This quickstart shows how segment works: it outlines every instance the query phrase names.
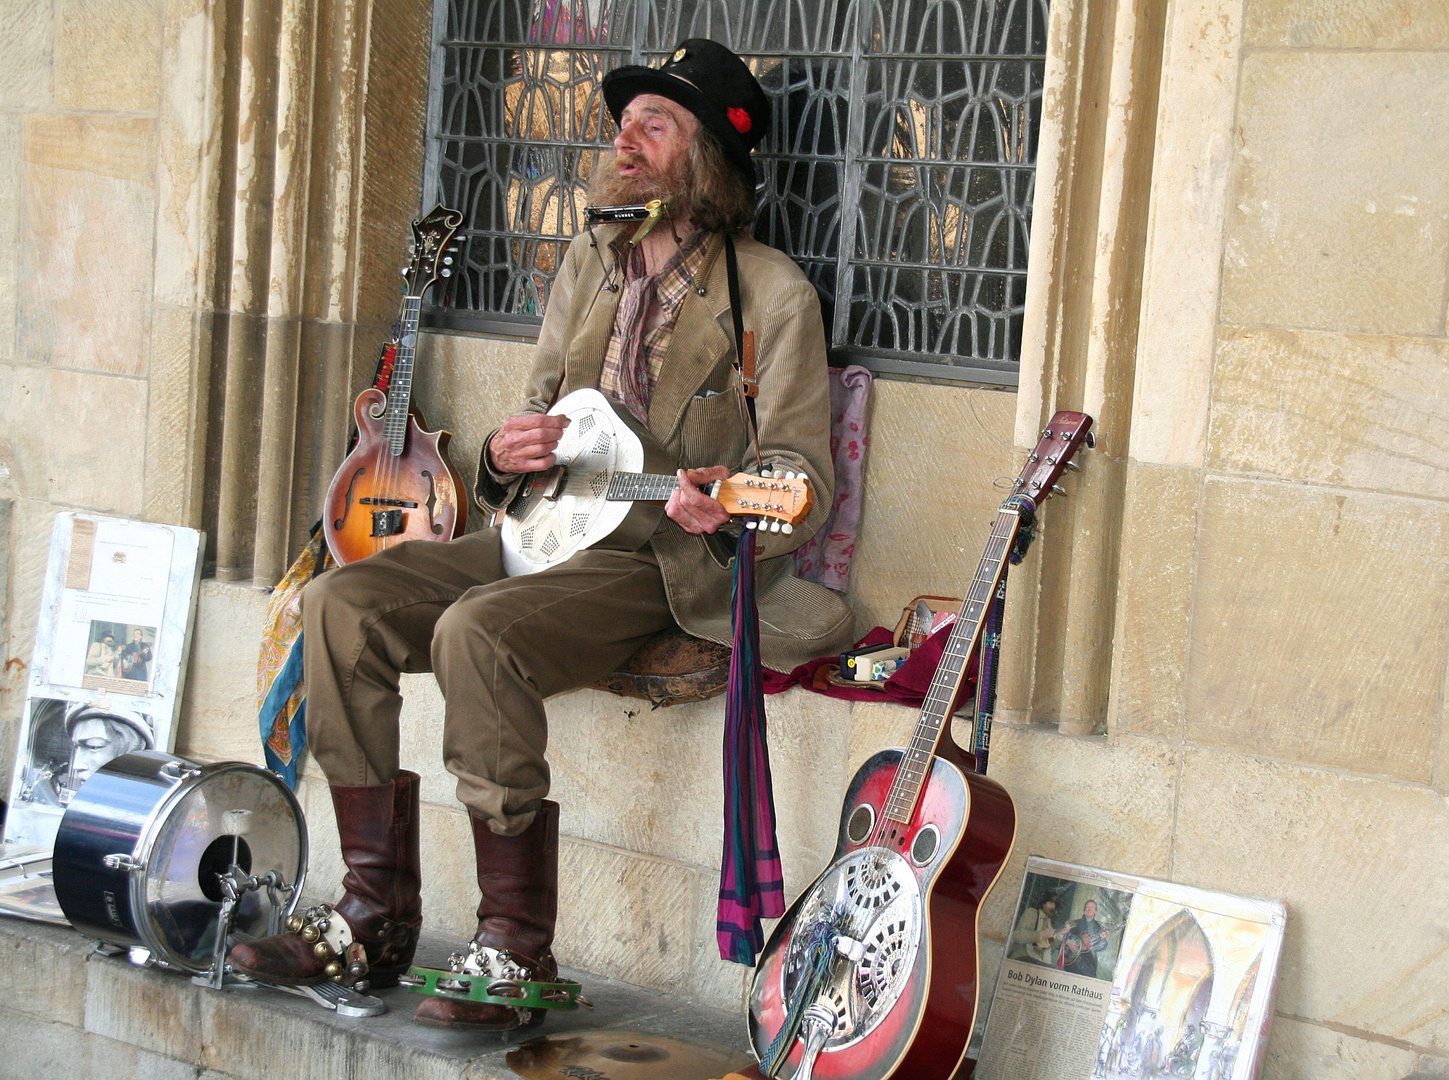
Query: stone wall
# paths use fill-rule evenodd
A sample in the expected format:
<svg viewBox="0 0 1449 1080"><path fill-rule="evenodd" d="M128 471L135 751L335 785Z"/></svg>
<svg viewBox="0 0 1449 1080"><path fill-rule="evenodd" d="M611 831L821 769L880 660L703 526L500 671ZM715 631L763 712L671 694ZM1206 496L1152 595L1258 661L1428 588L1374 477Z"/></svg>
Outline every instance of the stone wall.
<svg viewBox="0 0 1449 1080"><path fill-rule="evenodd" d="M1044 414L1080 406L1103 418L1103 439L1017 577L1007 659L1016 665L994 743L993 772L1017 797L1022 829L1004 890L990 902L982 930L1000 943L1025 855L1037 854L1289 901L1290 917L1267 1073L1274 1080L1391 1080L1448 1058L1444 893L1449 890L1445 696L1449 541L1445 372L1449 367L1448 15L1428 0L1056 0L1043 143L1057 145L1040 181L1021 393L885 380L875 386L865 514L851 598L862 627L891 620L911 594L961 592L1000 496L991 480L1014 473ZM0 499L11 499L4 724L17 716L51 514L66 507L201 522L208 309L226 306L161 254L205 236L171 161L202 161L210 127L174 123L214 55L218 23L161 0L9 0L1 27L0 202ZM560 949L565 958L673 992L738 1006L742 975L711 959L707 912L718 839L718 706L638 712L633 703L586 692L556 703L556 767L572 892ZM822 860L845 777L873 748L901 741L914 715L893 705L849 708L796 693L774 704L788 875L798 889ZM264 597L246 585L209 582L205 587L179 744L199 756L257 758L251 664ZM422 349L418 395L434 424L455 430L456 458L470 474L480 438L516 398L531 349L525 343L436 334ZM425 772L429 805L430 924L462 934L471 900L454 849L466 847L449 782L436 763L436 691L414 680L406 763ZM320 832L313 889L322 894L338 876L314 775L306 801ZM374 299L318 320L373 325L386 313ZM616 751L624 737L648 749L642 759ZM368 342L347 362L367 368ZM627 901L598 917L608 895Z"/></svg>

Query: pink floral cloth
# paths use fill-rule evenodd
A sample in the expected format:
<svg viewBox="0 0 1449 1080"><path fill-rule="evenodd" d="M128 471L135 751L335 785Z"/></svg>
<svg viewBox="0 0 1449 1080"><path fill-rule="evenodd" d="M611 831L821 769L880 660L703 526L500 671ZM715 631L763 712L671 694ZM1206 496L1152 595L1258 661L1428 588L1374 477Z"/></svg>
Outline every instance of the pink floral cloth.
<svg viewBox="0 0 1449 1080"><path fill-rule="evenodd" d="M863 473L865 452L868 445L867 416L872 374L858 364L829 370L832 417L831 446L835 478L834 506L825 524L810 541L795 551L795 570L799 578L818 582L840 593L847 592L851 565L859 528L863 495Z"/></svg>

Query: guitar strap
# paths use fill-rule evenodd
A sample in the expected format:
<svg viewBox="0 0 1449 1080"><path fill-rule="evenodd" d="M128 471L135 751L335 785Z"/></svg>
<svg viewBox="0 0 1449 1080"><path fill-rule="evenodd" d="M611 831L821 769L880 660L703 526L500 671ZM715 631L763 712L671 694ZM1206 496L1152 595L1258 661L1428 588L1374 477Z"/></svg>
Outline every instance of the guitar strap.
<svg viewBox="0 0 1449 1080"><path fill-rule="evenodd" d="M724 237L729 298L736 344L736 370L739 375L746 404L750 441L755 447L757 464L763 464L758 436L755 399L758 394L755 365L755 344L753 331L744 331L740 292L737 255L733 237L727 233Z"/></svg>

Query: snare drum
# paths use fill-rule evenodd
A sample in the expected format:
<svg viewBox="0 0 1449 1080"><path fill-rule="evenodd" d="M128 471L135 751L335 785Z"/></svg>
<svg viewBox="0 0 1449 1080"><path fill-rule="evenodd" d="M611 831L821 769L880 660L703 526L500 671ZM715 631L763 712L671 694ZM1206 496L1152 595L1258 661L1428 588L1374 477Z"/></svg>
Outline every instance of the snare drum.
<svg viewBox="0 0 1449 1080"><path fill-rule="evenodd" d="M233 762L202 765L156 751L139 751L119 756L96 771L74 796L60 824L54 848L53 877L56 895L64 914L78 930L113 945L146 947L156 961L197 974L211 968L218 916L225 898L220 877L234 864L251 877L262 878L270 871L293 889L284 895L283 920L299 899L307 864L307 840L303 812L294 795L275 774L248 764ZM237 904L232 931L241 940L266 934L274 909L266 888L244 892Z"/></svg>

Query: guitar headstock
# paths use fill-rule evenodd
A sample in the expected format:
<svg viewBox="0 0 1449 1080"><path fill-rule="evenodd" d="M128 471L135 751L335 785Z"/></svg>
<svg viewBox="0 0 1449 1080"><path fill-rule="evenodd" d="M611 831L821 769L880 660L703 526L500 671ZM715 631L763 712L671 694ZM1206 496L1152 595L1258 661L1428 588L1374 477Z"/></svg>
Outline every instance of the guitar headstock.
<svg viewBox="0 0 1449 1080"><path fill-rule="evenodd" d="M463 221L463 214L439 204L423 218L414 220L411 225L413 237L409 265L402 271L407 280L407 295L421 298L428 287L439 278L450 278L457 267L458 246L453 240Z"/></svg>
<svg viewBox="0 0 1449 1080"><path fill-rule="evenodd" d="M792 526L805 518L813 504L813 495L808 479L804 477L788 477L778 471L769 475L754 475L742 472L720 481L713 495L730 514L767 518Z"/></svg>
<svg viewBox="0 0 1449 1080"><path fill-rule="evenodd" d="M1037 503L1050 496L1054 485L1082 443L1091 447L1096 439L1090 432L1093 422L1091 417L1082 412L1058 411L1052 418L1011 490L1013 495L1025 495Z"/></svg>

